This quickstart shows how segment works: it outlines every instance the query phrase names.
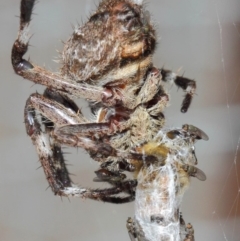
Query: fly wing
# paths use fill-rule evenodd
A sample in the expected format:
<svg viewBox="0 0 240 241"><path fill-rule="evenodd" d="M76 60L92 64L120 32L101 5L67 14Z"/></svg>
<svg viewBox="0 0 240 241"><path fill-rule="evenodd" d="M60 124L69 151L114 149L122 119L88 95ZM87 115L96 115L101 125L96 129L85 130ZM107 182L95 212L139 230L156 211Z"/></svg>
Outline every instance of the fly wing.
<svg viewBox="0 0 240 241"><path fill-rule="evenodd" d="M200 180L201 181L205 181L206 180L206 176L204 172L198 168L194 167L196 168L196 171L193 176Z"/></svg>

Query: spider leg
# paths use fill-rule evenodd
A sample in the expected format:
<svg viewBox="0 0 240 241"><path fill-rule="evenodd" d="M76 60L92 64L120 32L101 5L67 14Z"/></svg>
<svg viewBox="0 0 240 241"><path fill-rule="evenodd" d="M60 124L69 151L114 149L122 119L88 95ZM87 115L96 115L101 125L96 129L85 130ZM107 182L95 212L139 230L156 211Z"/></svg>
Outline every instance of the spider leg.
<svg viewBox="0 0 240 241"><path fill-rule="evenodd" d="M134 194L124 197L118 197L112 196L120 193L127 189L135 188L137 184L135 180L129 180L122 182L118 182L114 187L101 190L99 189L88 189L76 186L72 183L67 170L61 149L60 144L56 142L54 138L49 137L50 132L44 132L36 116L36 109L32 105L31 101L31 97L38 94L33 94L28 100L26 104L24 116L25 116L25 122L27 133L31 138L34 145L36 146L40 161L50 186L52 190L56 195L63 196L73 196L114 203L122 203L129 202L134 200ZM68 117L67 121L77 121L77 115L74 116L73 111L62 107L62 114L68 111L72 111L72 116L66 115ZM64 118L58 120L58 124L64 120ZM57 101L54 106L61 106ZM49 100L49 102L44 104L54 103L53 101ZM66 98L65 100L64 100L66 105ZM68 104L72 104L71 102Z"/></svg>
<svg viewBox="0 0 240 241"><path fill-rule="evenodd" d="M124 186L124 192L125 192L135 197L135 193L137 184L137 180L136 179L128 180L124 181L124 180L126 177L127 176L119 171L109 171L111 170L100 168L102 169L100 169L96 171L95 172L97 176L94 180L96 182L107 182L113 186L117 187L121 186L120 187Z"/></svg>
<svg viewBox="0 0 240 241"><path fill-rule="evenodd" d="M33 64L29 61L23 58L24 54L27 52L30 38L29 31L29 26L34 5L36 1L34 0L22 0L20 8L20 26L17 38L13 45L12 50L12 54L11 58L13 67L16 73L21 76L36 83L44 85L51 89L57 90L63 93L70 93L74 96L86 99L97 102L103 102L107 105L112 105L119 101L118 98L122 98L115 94L114 97L112 90L107 88L100 87L94 86L84 83L80 84L73 80L67 79L56 73L53 73Z"/></svg>
<svg viewBox="0 0 240 241"><path fill-rule="evenodd" d="M186 78L182 76L177 76L176 74L169 70L161 69L162 79L162 80L166 82L169 81L174 81L176 85L186 91L186 94L182 103L181 111L182 113L186 113L192 101L193 95L195 94L196 88L196 82L193 80Z"/></svg>
<svg viewBox="0 0 240 241"><path fill-rule="evenodd" d="M110 196L106 195L104 192L100 194L104 195L103 196L95 198L97 200L99 200L105 202L116 204L121 204L131 202L135 200L135 196L134 195L130 195L125 197L120 197ZM117 189L117 187L116 187L112 189ZM95 199L93 198L92 198L90 199Z"/></svg>
<svg viewBox="0 0 240 241"><path fill-rule="evenodd" d="M34 145L36 146L39 158L49 184L53 192L57 195L63 195L62 190L72 185L71 179L69 177L68 173L61 150L60 146L55 143L50 143L49 136L45 134L42 130L41 126L36 117L36 113L34 109L27 106L24 114L25 118L25 122L27 133L31 138ZM80 189L79 192L83 194L85 191L85 189Z"/></svg>
<svg viewBox="0 0 240 241"><path fill-rule="evenodd" d="M101 182L106 182L117 188L121 188L123 193L124 192L129 194L131 195L127 198L135 198L135 193L137 184L137 180L136 179L124 180L126 177L126 175L118 171L113 172L109 170L105 169L100 169L97 171L95 171L97 178L94 178L94 181Z"/></svg>
<svg viewBox="0 0 240 241"><path fill-rule="evenodd" d="M41 125L37 122L35 114L36 111L40 112L46 119L55 124L55 126L70 125L68 124L75 125L79 123L85 123L86 119L80 114L75 112L71 109L67 108L63 105L53 100L47 98L41 95L36 93L31 95L28 99L26 103L25 112L25 117L26 127L28 135L32 136L36 129ZM102 151L104 154L104 148L107 155L108 154L111 153L112 149L109 145L100 144L97 146L95 142L88 137L72 135L72 134L60 136L54 135L55 128L54 127L50 133L50 134L58 143L65 144L69 146L75 146L83 147L87 150L91 150L92 152L96 152Z"/></svg>
<svg viewBox="0 0 240 241"><path fill-rule="evenodd" d="M154 96L158 93L161 88L161 71L155 67L153 67L149 69L146 75L146 78L143 85L140 90L136 98L136 105L143 104L148 102L154 99Z"/></svg>
<svg viewBox="0 0 240 241"><path fill-rule="evenodd" d="M137 185L137 180L128 180L124 181L120 180L119 181L115 181L108 179L110 180L104 180L102 181L106 181L115 187L111 188L109 188L100 190L96 190L98 191L96 199L99 200L106 202L117 204L120 204L130 202L135 200L135 189ZM124 192L130 194L127 196L111 196L118 194ZM94 198L90 197L91 199L95 199L95 196Z"/></svg>
<svg viewBox="0 0 240 241"><path fill-rule="evenodd" d="M98 176L93 180L96 182L107 182L114 185L115 183L123 181L126 177L126 175L118 171L111 171L107 169L102 168L94 172Z"/></svg>
<svg viewBox="0 0 240 241"><path fill-rule="evenodd" d="M135 167L134 165L124 159L120 159L116 164L117 166L117 170L127 171L130 172L134 172L136 168ZM106 161L101 164L101 168L105 169L109 169L110 168L111 170L111 167L114 163L114 161ZM143 160L143 156L142 156L137 159L140 161L142 161Z"/></svg>
<svg viewBox="0 0 240 241"><path fill-rule="evenodd" d="M86 123L87 120L82 116L81 112L77 113L71 109L66 107L60 103L56 101L47 98L37 93L31 95L28 99L26 103L25 112L25 118L27 134L31 136L35 132L36 126L41 124L37 124L35 114L33 115L36 111L40 112L45 118L55 124L55 126L52 130L49 135L59 144L63 144L74 147L81 147L88 151L91 156L98 158L104 158L109 156L118 157L122 159L132 159L142 161L143 159L148 160L148 159L152 160L152 156L145 156L140 153L134 153L117 150L110 145L108 141L106 133L108 133L109 129L109 123ZM102 134L103 138L98 140L93 136ZM60 131L62 127L60 126L66 126L67 130L61 133ZM74 126L77 130L74 134Z"/></svg>
<svg viewBox="0 0 240 241"><path fill-rule="evenodd" d="M71 146L76 146L81 147L89 151L90 156L95 160L102 161L103 158L110 157L119 157L120 159L117 164L121 170L129 171L131 172L135 171L135 166L131 164L131 161L129 162L126 161L127 159L136 162L148 161L151 162L157 161L156 157L152 155L147 155L147 156L143 153L130 152L118 150L113 147L108 143L108 139L107 134L109 134L109 123L87 123L85 124L68 125L58 128L56 128L54 132L55 138L59 142L66 145ZM93 135L98 135L98 133L105 137L100 140L92 140ZM107 162L106 165L103 163L103 168L111 164L111 163Z"/></svg>

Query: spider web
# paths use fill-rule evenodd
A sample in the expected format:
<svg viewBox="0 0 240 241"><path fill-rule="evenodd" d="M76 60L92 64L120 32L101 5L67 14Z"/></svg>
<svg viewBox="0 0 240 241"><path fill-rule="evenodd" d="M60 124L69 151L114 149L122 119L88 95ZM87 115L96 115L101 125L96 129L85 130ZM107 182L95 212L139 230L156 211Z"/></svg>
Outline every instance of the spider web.
<svg viewBox="0 0 240 241"><path fill-rule="evenodd" d="M222 240L239 240L239 230L240 218L239 216L240 212L239 193L240 195L239 176L239 166L240 168L239 149L240 138L238 118L235 114L239 114L239 106L237 106L239 99L239 75L233 79L233 89L228 82L230 68L226 68L227 64L231 68L230 60L226 57L227 54L225 49L227 49L224 31L228 32L224 24L226 21L223 17L223 11L222 7L227 7L231 10L228 6L227 2L218 3L214 2L215 11L219 29L221 59L222 71L222 80L225 91L225 95L227 122L226 126L229 131L229 137L230 141L229 145L230 153L229 153L232 158L228 166L225 179L222 188L220 188L219 198L212 213L212 219L216 221L219 226L219 229L222 234ZM235 35L237 38L239 44L239 26L237 16L232 15L230 19L232 25L231 26L235 31ZM235 52L239 54L239 50ZM237 60L235 64L239 64Z"/></svg>
<svg viewBox="0 0 240 241"><path fill-rule="evenodd" d="M240 6L240 1L215 0L215 1L184 1L161 1L160 13L161 19L158 18L162 37L160 43L158 60L167 67L177 70L180 64L184 67L181 71L185 76L194 78L197 82L198 90L190 110L184 117L177 113L175 107L180 104L180 99L177 95L181 95L179 90L176 95L175 88L171 89L172 102L166 113L168 125L179 126L184 122L195 125L205 131L210 137L209 143L201 142L196 144L196 151L199 162L198 167L206 173L207 181L203 184L194 179L190 188L183 201L183 212L185 220L193 223L196 233L196 240L218 240L239 241L240 233L239 227L240 223L240 182L239 178L240 166L239 148L240 140L240 109L239 105L240 97L240 71L239 67L240 53L239 49L240 43L240 14L236 11ZM167 21L165 30L162 33L162 26ZM170 45L168 39L172 39ZM168 9L167 13L163 12Z"/></svg>

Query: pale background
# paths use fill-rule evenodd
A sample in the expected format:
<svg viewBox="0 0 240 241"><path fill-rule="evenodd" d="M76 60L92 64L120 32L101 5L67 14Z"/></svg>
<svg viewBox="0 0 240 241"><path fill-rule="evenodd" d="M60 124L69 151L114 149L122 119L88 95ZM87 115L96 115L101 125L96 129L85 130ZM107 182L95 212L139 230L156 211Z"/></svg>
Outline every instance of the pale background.
<svg viewBox="0 0 240 241"><path fill-rule="evenodd" d="M148 1L147 7L152 14L158 31L159 43L155 56L155 65L160 67L164 66L175 71L181 68L185 75L197 81L198 89L192 105L186 115L179 112L183 93L175 87L170 89L172 100L166 114L168 126L180 126L186 122L201 128L209 135L210 141L197 143L196 150L200 169L204 170L208 178L206 182L194 180L184 199L182 207L185 220L193 222L196 233L196 241L236 241L240 241L239 164L238 140L240 136L240 85L240 0L157 0ZM23 110L27 97L37 90L41 92L42 88L14 74L10 62L11 47L17 35L19 8L20 0L0 0L0 108L1 112L0 127L0 241L75 241L79 240L88 241L116 241L129 240L125 225L127 217L133 216L133 204L115 205L88 200L60 198L53 195L49 189L42 170L38 168L39 164L35 150L25 132L23 121ZM61 40L67 40L72 30L70 25L86 20L98 1L69 0L40 0L35 9L31 29L33 34L29 55L34 62L56 71L58 65L52 61L57 55L56 50L62 50ZM66 156L71 164L70 171L75 174L73 178L75 182L88 187L95 185L92 181L93 172L98 166L81 150L68 149L73 155Z"/></svg>

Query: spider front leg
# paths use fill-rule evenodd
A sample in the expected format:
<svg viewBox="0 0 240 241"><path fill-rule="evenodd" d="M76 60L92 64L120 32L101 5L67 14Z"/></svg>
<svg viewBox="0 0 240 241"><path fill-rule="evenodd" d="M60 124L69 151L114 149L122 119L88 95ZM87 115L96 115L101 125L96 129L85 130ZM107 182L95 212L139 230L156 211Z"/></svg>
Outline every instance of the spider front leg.
<svg viewBox="0 0 240 241"><path fill-rule="evenodd" d="M48 134L58 143L74 147L81 147L88 151L89 153L97 158L105 158L109 156L116 157L121 157L121 159L132 159L143 160L143 156L137 153L131 153L114 149L109 142L109 137L119 129L122 130L127 126L125 122L121 123L113 129L111 127L111 123L91 123L83 117L83 116L78 108L76 113L73 109L69 108L74 103L68 103L69 100L65 97L64 101L61 103L53 100L53 95L50 99L37 93L31 95L27 101L25 109L25 118L27 133L31 136L35 129L39 129L37 125L41 126L37 121L34 113L37 111L41 113L44 118L44 120L54 124L54 128L50 128L51 130ZM64 97L58 93L55 93L55 98L60 99Z"/></svg>
<svg viewBox="0 0 240 241"><path fill-rule="evenodd" d="M69 176L62 153L60 143L54 137L53 133L55 128L50 125L48 120L56 126L66 124L74 124L87 122L85 121L74 103L66 97L48 90L45 93L46 97L47 95L51 98L47 98L38 94L31 95L26 104L24 116L27 133L31 138L33 143L36 147L39 158L47 179L52 190L56 195L63 196L72 196L86 198L108 202L117 203L122 203L129 202L134 200L134 195L133 193L128 196L122 197L118 197L112 196L123 192L125 190L134 188L136 185L136 181L132 180L124 181L120 183L119 182L112 188L108 188L101 190L97 189L95 190L78 187L73 185ZM83 138L78 138L78 145L84 145L85 149L90 150L102 148L104 145L99 145L90 139L85 137ZM36 113L38 110L44 117L43 119L47 126L46 131L44 132L41 125L38 120ZM76 143L73 136L71 142L71 137L69 142ZM55 99L62 103L53 100Z"/></svg>
<svg viewBox="0 0 240 241"><path fill-rule="evenodd" d="M182 76L178 76L174 73L172 71L168 70L161 69L162 79L162 80L166 82L168 81L172 82L174 81L177 86L181 88L187 92L182 103L181 111L182 113L186 113L192 101L193 95L195 94L196 88L196 82L193 80L186 78Z"/></svg>

